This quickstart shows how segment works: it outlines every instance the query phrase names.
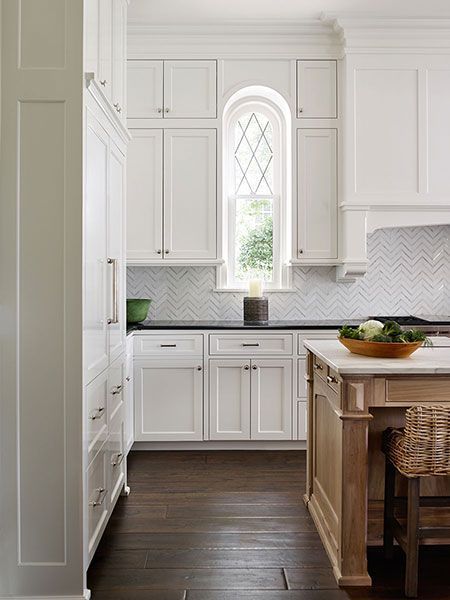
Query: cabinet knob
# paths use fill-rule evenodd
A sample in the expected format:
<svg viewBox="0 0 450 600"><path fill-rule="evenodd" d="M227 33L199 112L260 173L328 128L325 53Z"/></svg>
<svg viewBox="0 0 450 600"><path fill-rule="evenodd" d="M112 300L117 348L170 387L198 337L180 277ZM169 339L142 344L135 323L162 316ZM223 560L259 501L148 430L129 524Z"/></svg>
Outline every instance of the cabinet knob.
<svg viewBox="0 0 450 600"><path fill-rule="evenodd" d="M200 366L197 366L197 371L202 371L202 366L198 365Z"/></svg>
<svg viewBox="0 0 450 600"><path fill-rule="evenodd" d="M250 366L249 368L249 365L245 365L244 368L244 370L249 370Z"/></svg>
<svg viewBox="0 0 450 600"><path fill-rule="evenodd" d="M303 107L298 107L298 113L303 113Z"/></svg>
<svg viewBox="0 0 450 600"><path fill-rule="evenodd" d="M303 250L301 247L298 251L299 254L303 254Z"/></svg>
<svg viewBox="0 0 450 600"><path fill-rule="evenodd" d="M157 113L160 114L163 112L163 109L159 107L157 109Z"/></svg>
<svg viewBox="0 0 450 600"><path fill-rule="evenodd" d="M166 256L168 253L169 255L169 251L167 248L165 251Z"/></svg>
<svg viewBox="0 0 450 600"><path fill-rule="evenodd" d="M102 80L100 80L100 83L104 88L107 84L108 83L106 79Z"/></svg>
<svg viewBox="0 0 450 600"><path fill-rule="evenodd" d="M126 379L127 382L130 382L131 381L131 377L129 376L127 376Z"/></svg>
<svg viewBox="0 0 450 600"><path fill-rule="evenodd" d="M253 370L257 370L258 366L257 368L257 365L253 365L252 368Z"/></svg>
<svg viewBox="0 0 450 600"><path fill-rule="evenodd" d="M166 114L169 113L170 109L169 108L165 108L164 111Z"/></svg>
<svg viewBox="0 0 450 600"><path fill-rule="evenodd" d="M162 253L162 251L163 250L159 249L155 252L159 255L163 254Z"/></svg>

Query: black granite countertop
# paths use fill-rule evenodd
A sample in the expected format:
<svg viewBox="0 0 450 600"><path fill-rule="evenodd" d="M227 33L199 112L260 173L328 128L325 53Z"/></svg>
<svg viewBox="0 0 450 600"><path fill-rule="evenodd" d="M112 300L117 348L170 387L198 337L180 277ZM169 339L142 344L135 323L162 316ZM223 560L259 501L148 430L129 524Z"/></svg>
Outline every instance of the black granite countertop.
<svg viewBox="0 0 450 600"><path fill-rule="evenodd" d="M264 325L251 324L247 324L242 321L233 321L229 320L217 321L200 321L150 320L140 323L128 326L128 332L139 330L176 330L180 329L191 330L217 330L234 329L257 330L271 330L322 329L336 329L345 324L357 326L366 319L351 319L349 320L297 320L293 321L273 320Z"/></svg>

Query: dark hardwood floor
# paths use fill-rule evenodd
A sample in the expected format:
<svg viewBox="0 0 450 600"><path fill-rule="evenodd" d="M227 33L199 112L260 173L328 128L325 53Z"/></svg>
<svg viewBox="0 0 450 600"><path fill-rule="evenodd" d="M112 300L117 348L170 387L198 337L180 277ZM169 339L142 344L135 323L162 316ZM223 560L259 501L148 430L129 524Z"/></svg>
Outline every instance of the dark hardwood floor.
<svg viewBox="0 0 450 600"><path fill-rule="evenodd" d="M373 588L337 589L328 560L302 499L305 486L305 452L214 452L132 452L129 458L129 483L132 492L128 498L120 498L89 571L88 582L94 600L327 600L402 599L404 558L399 550L392 563L385 562L380 549L369 550L369 569L374 581ZM439 600L450 599L450 550L446 547L422 549L419 580L420 598Z"/></svg>

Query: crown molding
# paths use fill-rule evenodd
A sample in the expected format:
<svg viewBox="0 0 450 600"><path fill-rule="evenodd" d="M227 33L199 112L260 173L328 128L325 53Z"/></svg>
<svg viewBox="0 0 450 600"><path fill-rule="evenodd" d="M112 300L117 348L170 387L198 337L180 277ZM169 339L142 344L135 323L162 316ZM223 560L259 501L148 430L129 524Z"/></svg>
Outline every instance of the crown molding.
<svg viewBox="0 0 450 600"><path fill-rule="evenodd" d="M128 25L128 58L135 59L153 57L193 57L210 55L211 57L226 58L244 57L252 58L269 57L274 58L304 56L319 56L338 57L342 55L339 37L332 24L318 19L307 19L303 20L262 20L226 21L219 23L206 23L199 25L159 25L141 21L129 20Z"/></svg>
<svg viewBox="0 0 450 600"><path fill-rule="evenodd" d="M371 52L422 53L450 53L450 13L442 16L387 16L374 13L365 15L354 13L323 13L321 17L321 21L330 25L341 43L345 54Z"/></svg>

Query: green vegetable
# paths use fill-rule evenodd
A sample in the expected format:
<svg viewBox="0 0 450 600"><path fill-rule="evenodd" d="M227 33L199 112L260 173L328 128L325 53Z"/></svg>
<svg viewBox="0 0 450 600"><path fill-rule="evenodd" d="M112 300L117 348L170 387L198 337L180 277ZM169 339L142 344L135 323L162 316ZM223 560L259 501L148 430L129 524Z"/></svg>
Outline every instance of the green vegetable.
<svg viewBox="0 0 450 600"><path fill-rule="evenodd" d="M400 325L394 321L386 321L381 332L385 335L393 338L401 336L403 333L403 331Z"/></svg>
<svg viewBox="0 0 450 600"><path fill-rule="evenodd" d="M339 336L345 338L360 340L364 338L359 330L359 328L355 328L347 325L344 325L339 331Z"/></svg>
<svg viewBox="0 0 450 600"><path fill-rule="evenodd" d="M376 335L369 340L372 342L391 342L393 341L391 337L381 333Z"/></svg>
<svg viewBox="0 0 450 600"><path fill-rule="evenodd" d="M379 321L371 319L363 323L359 326L359 331L361 332L363 339L367 340L371 340L374 336L380 334L383 329L383 324Z"/></svg>

